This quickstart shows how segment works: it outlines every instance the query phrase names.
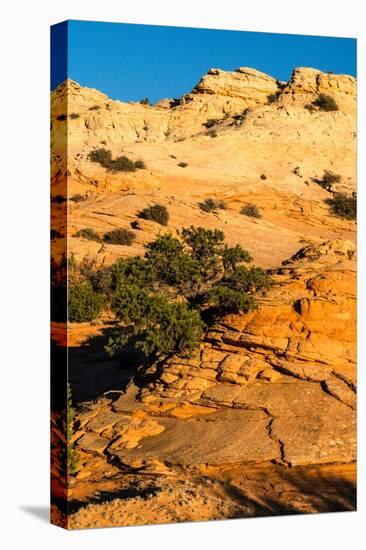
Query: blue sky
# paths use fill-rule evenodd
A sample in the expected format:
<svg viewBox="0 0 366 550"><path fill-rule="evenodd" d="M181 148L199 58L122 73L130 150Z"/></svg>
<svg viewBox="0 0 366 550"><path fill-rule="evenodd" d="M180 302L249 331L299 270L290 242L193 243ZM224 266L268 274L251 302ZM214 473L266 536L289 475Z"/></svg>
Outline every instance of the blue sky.
<svg viewBox="0 0 366 550"><path fill-rule="evenodd" d="M305 66L356 76L356 40L349 38L337 38L219 30L78 21L69 21L53 28L51 35L52 54L51 73L51 89L55 88L66 76L78 81L81 85L99 89L113 99L131 101L147 97L154 102L163 97L177 98L191 90L209 68L213 67L230 70L243 66L253 67L281 80L288 80L294 67ZM68 58L62 55L68 36Z"/></svg>

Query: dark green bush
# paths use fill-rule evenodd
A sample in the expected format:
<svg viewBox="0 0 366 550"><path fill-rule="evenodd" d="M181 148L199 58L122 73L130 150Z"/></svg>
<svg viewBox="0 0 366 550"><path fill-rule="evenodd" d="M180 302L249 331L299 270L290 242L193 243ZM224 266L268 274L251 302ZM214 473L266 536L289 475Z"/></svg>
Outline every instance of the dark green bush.
<svg viewBox="0 0 366 550"><path fill-rule="evenodd" d="M164 205L156 204L145 208L139 212L138 217L143 219L150 220L154 221L164 226L168 225L169 218L169 214L167 209Z"/></svg>
<svg viewBox="0 0 366 550"><path fill-rule="evenodd" d="M247 203L241 207L240 213L246 216L257 218L261 218L262 216L260 211L256 205L252 203Z"/></svg>
<svg viewBox="0 0 366 550"><path fill-rule="evenodd" d="M329 112L333 111L337 111L340 109L339 108L336 102L332 97L325 94L319 94L319 95L312 103L312 105L319 108L319 110Z"/></svg>
<svg viewBox="0 0 366 550"><path fill-rule="evenodd" d="M84 238L88 240L99 242L101 242L101 240L100 236L94 229L90 228L83 228L75 233L72 237Z"/></svg>
<svg viewBox="0 0 366 550"><path fill-rule="evenodd" d="M242 292L223 286L214 286L207 294L207 303L211 308L212 311L218 316L224 315L231 312L236 313L242 312L245 313L257 308L257 304L254 297Z"/></svg>
<svg viewBox="0 0 366 550"><path fill-rule="evenodd" d="M147 98L143 98L140 100L140 104L150 106L152 105L149 99L150 98L145 97Z"/></svg>
<svg viewBox="0 0 366 550"><path fill-rule="evenodd" d="M86 195L76 194L69 197L69 200L77 203L80 202L87 200L88 197Z"/></svg>
<svg viewBox="0 0 366 550"><path fill-rule="evenodd" d="M97 105L94 105L89 108L90 111L94 111L95 109L95 111L100 110L101 107Z"/></svg>
<svg viewBox="0 0 366 550"><path fill-rule="evenodd" d="M335 174L331 171L325 170L323 176L321 180L319 180L315 178L313 181L328 191L331 191L333 183L340 183L342 178L340 174Z"/></svg>
<svg viewBox="0 0 366 550"><path fill-rule="evenodd" d="M207 198L199 204L200 209L204 211L205 212L215 212L220 209L226 209L227 207L225 201L211 198Z"/></svg>
<svg viewBox="0 0 366 550"><path fill-rule="evenodd" d="M208 135L212 138L214 138L218 136L218 135L217 131L213 130L209 130L211 131L207 132L207 136Z"/></svg>
<svg viewBox="0 0 366 550"><path fill-rule="evenodd" d="M356 194L351 195L347 195L344 193L337 193L331 198L327 198L326 202L330 207L332 213L338 217L349 220L355 220L357 216L357 198Z"/></svg>
<svg viewBox="0 0 366 550"><path fill-rule="evenodd" d="M267 178L268 177L264 174L261 174L260 179L262 180L266 180Z"/></svg>
<svg viewBox="0 0 366 550"><path fill-rule="evenodd" d="M148 356L158 356L172 353L189 354L199 345L203 330L203 325L198 312L189 309L186 303L178 302L170 302L166 296L149 294L144 290L133 284L118 288L112 303L112 308L117 318L122 324L122 329L110 340L106 350L113 354L124 345L135 342L135 347L142 350Z"/></svg>
<svg viewBox="0 0 366 550"><path fill-rule="evenodd" d="M79 114L75 113L71 113L70 115L70 119L77 119L81 116Z"/></svg>
<svg viewBox="0 0 366 550"><path fill-rule="evenodd" d="M118 172L122 171L133 172L138 168L145 168L145 163L141 160L134 162L127 157L122 155L116 158L117 159L112 159L112 155L111 151L104 148L101 148L94 150L89 153L89 160L90 160L99 164L103 167L112 172Z"/></svg>
<svg viewBox="0 0 366 550"><path fill-rule="evenodd" d="M188 163L184 162L180 162L179 161L178 166L184 168L188 166Z"/></svg>
<svg viewBox="0 0 366 550"><path fill-rule="evenodd" d="M116 229L109 232L105 233L103 239L105 243L109 244L130 246L136 238L134 233L127 229L122 228L120 229Z"/></svg>
<svg viewBox="0 0 366 550"><path fill-rule="evenodd" d="M256 294L263 292L271 286L271 279L265 271L256 267L245 267L251 260L250 254L238 245L232 247L226 246L223 231L191 226L183 229L178 237L169 234L160 236L148 244L143 258L122 259L109 267L95 271L87 262L84 269L82 265L77 268L82 277L86 278L90 290L98 296L103 296L103 303L111 308L119 323L107 346L108 352L113 353L124 347L131 346L142 351L148 356L154 358L172 353L189 354L199 345L205 323L210 323L219 316L231 312L248 311L257 307ZM85 315L74 315L73 319L85 319ZM73 286L81 283L77 279Z"/></svg>
<svg viewBox="0 0 366 550"><path fill-rule="evenodd" d="M103 297L94 291L90 282L80 282L82 283L69 284L68 293L68 320L71 322L86 322L91 321L97 318L101 312L103 304Z"/></svg>

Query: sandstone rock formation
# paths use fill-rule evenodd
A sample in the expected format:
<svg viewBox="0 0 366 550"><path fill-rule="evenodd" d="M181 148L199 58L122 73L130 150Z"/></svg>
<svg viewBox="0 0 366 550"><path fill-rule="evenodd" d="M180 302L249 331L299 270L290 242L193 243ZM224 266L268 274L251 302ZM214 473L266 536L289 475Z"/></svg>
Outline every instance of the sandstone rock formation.
<svg viewBox="0 0 366 550"><path fill-rule="evenodd" d="M322 485L327 474L354 481L356 384L355 350L356 288L355 222L334 217L325 200L333 195L318 184L326 169L341 176L332 191L355 192L355 130L356 84L352 76L328 74L309 68L296 68L287 84L253 69L243 67L231 72L211 68L192 91L179 99L165 99L152 106L112 100L102 93L67 80L52 93L52 196L82 194L83 202L63 202L53 209L54 221L77 261L89 256L100 265L108 265L118 258L144 254L144 245L163 232L173 233L190 224L223 229L229 244L240 244L250 251L256 264L271 269L275 284L253 313L227 316L208 331L197 353L188 359L174 356L139 371L124 389L120 389L133 371L121 369L118 360L109 360L101 350L93 351L87 337L100 338L111 319L103 318L99 326L82 325L69 327L70 375L78 402L76 442L81 464L68 492L75 503L90 503L86 511L74 509L73 526L124 524L129 511L137 524L143 522L137 509L145 505L151 521L171 521L175 519L203 519L295 511L329 511L336 501L341 509L353 508L337 500L334 487ZM140 218L133 246L103 244L74 236L77 231L89 226L101 234L115 228L130 228L142 208L155 203L166 205L170 216L168 228ZM112 173L89 159L89 152L100 147L145 162L146 168L130 173ZM127 487L127 501L103 502L94 495L121 490L128 479L145 494L143 502ZM340 108L334 112L310 111L304 108L322 93L332 96ZM209 197L225 201L227 209L204 213L198 203ZM223 473L234 478L247 498L237 503ZM263 214L259 220L239 213L246 202L255 203ZM310 491L319 475L324 494L330 494L328 505ZM184 515L178 515L173 495L188 502ZM62 253L65 241L56 238L52 251ZM274 483L261 484L263 466ZM291 491L296 506L290 510L287 491ZM269 492L280 508L265 502ZM295 484L304 475L313 481ZM97 387L105 396L94 396ZM206 478L214 484L207 490Z"/></svg>

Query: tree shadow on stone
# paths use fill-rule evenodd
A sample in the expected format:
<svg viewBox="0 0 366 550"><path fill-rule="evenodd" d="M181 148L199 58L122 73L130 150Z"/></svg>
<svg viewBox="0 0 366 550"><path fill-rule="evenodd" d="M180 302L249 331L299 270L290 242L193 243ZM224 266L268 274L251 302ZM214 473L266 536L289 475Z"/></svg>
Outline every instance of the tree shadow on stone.
<svg viewBox="0 0 366 550"><path fill-rule="evenodd" d="M255 497L251 496L243 489L238 487L228 480L221 482L222 489L230 499L247 510L246 515L257 517L264 516L301 514L312 513L324 513L356 510L356 484L352 481L337 476L311 475L294 475L289 469L289 473L284 472L281 476L284 483L282 489L278 493L270 490L266 491L260 490ZM238 512L234 517L243 517L243 512Z"/></svg>

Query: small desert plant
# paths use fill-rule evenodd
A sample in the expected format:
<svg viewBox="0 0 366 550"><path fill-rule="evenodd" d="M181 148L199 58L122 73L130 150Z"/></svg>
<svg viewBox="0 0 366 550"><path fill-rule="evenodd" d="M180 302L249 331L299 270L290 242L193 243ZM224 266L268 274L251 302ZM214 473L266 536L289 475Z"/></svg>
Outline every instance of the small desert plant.
<svg viewBox="0 0 366 550"><path fill-rule="evenodd" d="M101 241L101 239L99 235L94 229L90 228L84 228L76 232L73 236L75 237L84 238L88 240L99 242Z"/></svg>
<svg viewBox="0 0 366 550"><path fill-rule="evenodd" d="M59 121L63 121L67 120L67 115L65 114L61 114L57 116L57 120Z"/></svg>
<svg viewBox="0 0 366 550"><path fill-rule="evenodd" d="M101 107L97 105L94 105L90 107L89 110L92 111L100 110Z"/></svg>
<svg viewBox="0 0 366 550"><path fill-rule="evenodd" d="M199 204L200 209L204 211L205 212L214 212L220 209L226 209L227 207L225 201L211 198L207 198Z"/></svg>
<svg viewBox="0 0 366 550"><path fill-rule="evenodd" d="M130 246L135 239L135 234L131 231L127 229L122 228L120 229L116 229L106 233L105 234L103 239L105 243L109 244Z"/></svg>
<svg viewBox="0 0 366 550"><path fill-rule="evenodd" d="M140 212L139 211L138 217L143 218L141 219L151 220L165 226L168 224L169 218L169 214L167 209L164 205L156 204L145 208Z"/></svg>
<svg viewBox="0 0 366 550"><path fill-rule="evenodd" d="M209 130L211 131L207 132L207 135L211 137L212 138L214 138L218 136L218 135L217 131L213 130Z"/></svg>
<svg viewBox="0 0 366 550"><path fill-rule="evenodd" d="M188 163L184 162L180 162L179 161L178 166L184 168L188 166Z"/></svg>
<svg viewBox="0 0 366 550"><path fill-rule="evenodd" d="M69 199L70 201L78 203L79 202L81 202L87 200L88 197L86 195L76 194L74 195L72 195Z"/></svg>
<svg viewBox="0 0 366 550"><path fill-rule="evenodd" d="M330 207L332 213L338 217L349 220L355 220L357 216L357 198L356 194L348 195L344 193L337 193L331 198L327 198L326 202Z"/></svg>
<svg viewBox="0 0 366 550"><path fill-rule="evenodd" d="M77 119L81 116L79 114L75 113L71 113L70 115L70 119Z"/></svg>
<svg viewBox="0 0 366 550"><path fill-rule="evenodd" d="M152 105L149 99L150 98L145 97L140 100L140 104L150 106Z"/></svg>
<svg viewBox="0 0 366 550"><path fill-rule="evenodd" d="M87 322L96 319L102 310L103 302L102 296L94 291L91 284L88 282L80 282L82 283L69 284L68 293L68 318L70 322Z"/></svg>
<svg viewBox="0 0 366 550"><path fill-rule="evenodd" d="M123 171L134 172L138 168L145 168L145 163L141 160L134 162L125 156L120 156L113 160L111 151L104 148L100 148L95 150L94 150L89 153L89 160L90 160L99 164L103 167L112 172L118 172Z"/></svg>
<svg viewBox="0 0 366 550"><path fill-rule="evenodd" d="M261 174L260 177L261 180L266 180L267 178L268 177L264 174Z"/></svg>
<svg viewBox="0 0 366 550"><path fill-rule="evenodd" d="M335 174L331 171L325 170L323 176L321 180L319 180L315 178L313 181L328 191L330 191L334 183L340 183L342 178L340 174Z"/></svg>
<svg viewBox="0 0 366 550"><path fill-rule="evenodd" d="M258 208L255 204L251 203L247 203L241 207L240 213L246 216L257 218L261 218L262 216L259 209Z"/></svg>
<svg viewBox="0 0 366 550"><path fill-rule="evenodd" d="M337 111L339 110L338 106L336 102L332 97L325 94L319 94L319 95L312 103L312 105L319 108L319 110L329 112L333 111Z"/></svg>

